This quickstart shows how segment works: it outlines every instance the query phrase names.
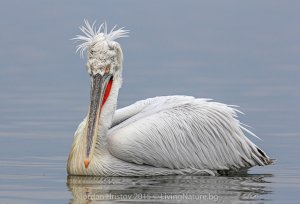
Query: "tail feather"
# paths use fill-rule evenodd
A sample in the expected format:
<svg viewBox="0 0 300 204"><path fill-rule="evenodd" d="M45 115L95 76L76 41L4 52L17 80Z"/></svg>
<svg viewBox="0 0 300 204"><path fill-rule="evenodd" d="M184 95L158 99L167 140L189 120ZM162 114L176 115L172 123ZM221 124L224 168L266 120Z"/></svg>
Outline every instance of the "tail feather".
<svg viewBox="0 0 300 204"><path fill-rule="evenodd" d="M262 166L266 165L270 165L274 163L275 161L275 160L270 158L266 155L264 151L257 147L256 150L257 148L257 153L259 153L255 155L260 159L263 164L259 163L258 165Z"/></svg>

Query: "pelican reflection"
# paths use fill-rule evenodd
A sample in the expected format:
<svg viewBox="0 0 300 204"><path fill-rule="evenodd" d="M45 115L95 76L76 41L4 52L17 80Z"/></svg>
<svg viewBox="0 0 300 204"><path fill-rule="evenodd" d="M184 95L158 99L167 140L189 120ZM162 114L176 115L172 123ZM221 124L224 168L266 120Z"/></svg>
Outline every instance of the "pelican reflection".
<svg viewBox="0 0 300 204"><path fill-rule="evenodd" d="M259 203L267 199L267 195L273 193L269 183L271 174L243 174L245 175L221 177L201 176L173 176L139 177L103 177L81 176L68 176L67 185L72 194L72 198L69 203L97 203L103 201L119 201L136 202L140 203L145 202L153 202L168 203L172 202L189 203L197 203L201 202L208 203Z"/></svg>

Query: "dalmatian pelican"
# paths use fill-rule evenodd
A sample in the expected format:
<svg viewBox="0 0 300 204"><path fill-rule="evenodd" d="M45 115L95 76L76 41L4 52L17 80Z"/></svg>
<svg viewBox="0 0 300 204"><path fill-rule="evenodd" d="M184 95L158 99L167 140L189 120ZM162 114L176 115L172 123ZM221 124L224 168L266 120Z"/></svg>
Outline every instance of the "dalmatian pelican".
<svg viewBox="0 0 300 204"><path fill-rule="evenodd" d="M84 35L77 35L74 39L81 42L76 49L82 54L86 53L87 57L86 67L91 79L90 103L87 115L76 131L67 162L67 171L69 175L114 176L144 176L182 174L194 174L217 175L229 171L237 171L255 166L271 165L272 161L263 151L247 138L244 134L253 135L237 118L238 111L236 107L216 102L211 100L178 95L172 96L162 96L139 101L129 106L116 110L118 94L122 81L122 68L123 54L120 44L114 40L128 35L129 31L122 28L116 29L116 26L108 32L106 22L97 28L95 23L91 24L85 20L85 24L80 29Z"/></svg>

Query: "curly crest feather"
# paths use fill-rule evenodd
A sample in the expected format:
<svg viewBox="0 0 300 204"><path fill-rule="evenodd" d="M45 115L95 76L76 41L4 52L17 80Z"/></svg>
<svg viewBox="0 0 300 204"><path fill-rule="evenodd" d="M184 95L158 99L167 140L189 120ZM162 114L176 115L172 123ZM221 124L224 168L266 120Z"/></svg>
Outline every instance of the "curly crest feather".
<svg viewBox="0 0 300 204"><path fill-rule="evenodd" d="M106 41L113 41L119 38L126 37L130 36L128 35L130 30L125 30L123 26L122 28L116 29L117 25L115 25L108 33L108 28L106 22L102 23L97 29L96 25L96 21L95 21L91 24L86 20L84 20L85 25L84 25L78 28L83 32L84 35L75 35L77 36L71 40L82 41L82 43L77 46L76 52L80 51L81 56L83 56L83 53L97 42Z"/></svg>

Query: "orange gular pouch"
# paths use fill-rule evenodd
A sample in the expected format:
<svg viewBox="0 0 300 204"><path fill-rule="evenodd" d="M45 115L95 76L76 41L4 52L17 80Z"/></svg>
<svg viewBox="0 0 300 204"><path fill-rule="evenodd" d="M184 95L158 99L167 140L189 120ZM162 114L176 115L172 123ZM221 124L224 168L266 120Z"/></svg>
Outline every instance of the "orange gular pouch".
<svg viewBox="0 0 300 204"><path fill-rule="evenodd" d="M100 108L100 112L101 110L104 105L106 101L109 96L111 90L113 79L111 78L108 83L106 87L106 88L103 98L102 103Z"/></svg>

